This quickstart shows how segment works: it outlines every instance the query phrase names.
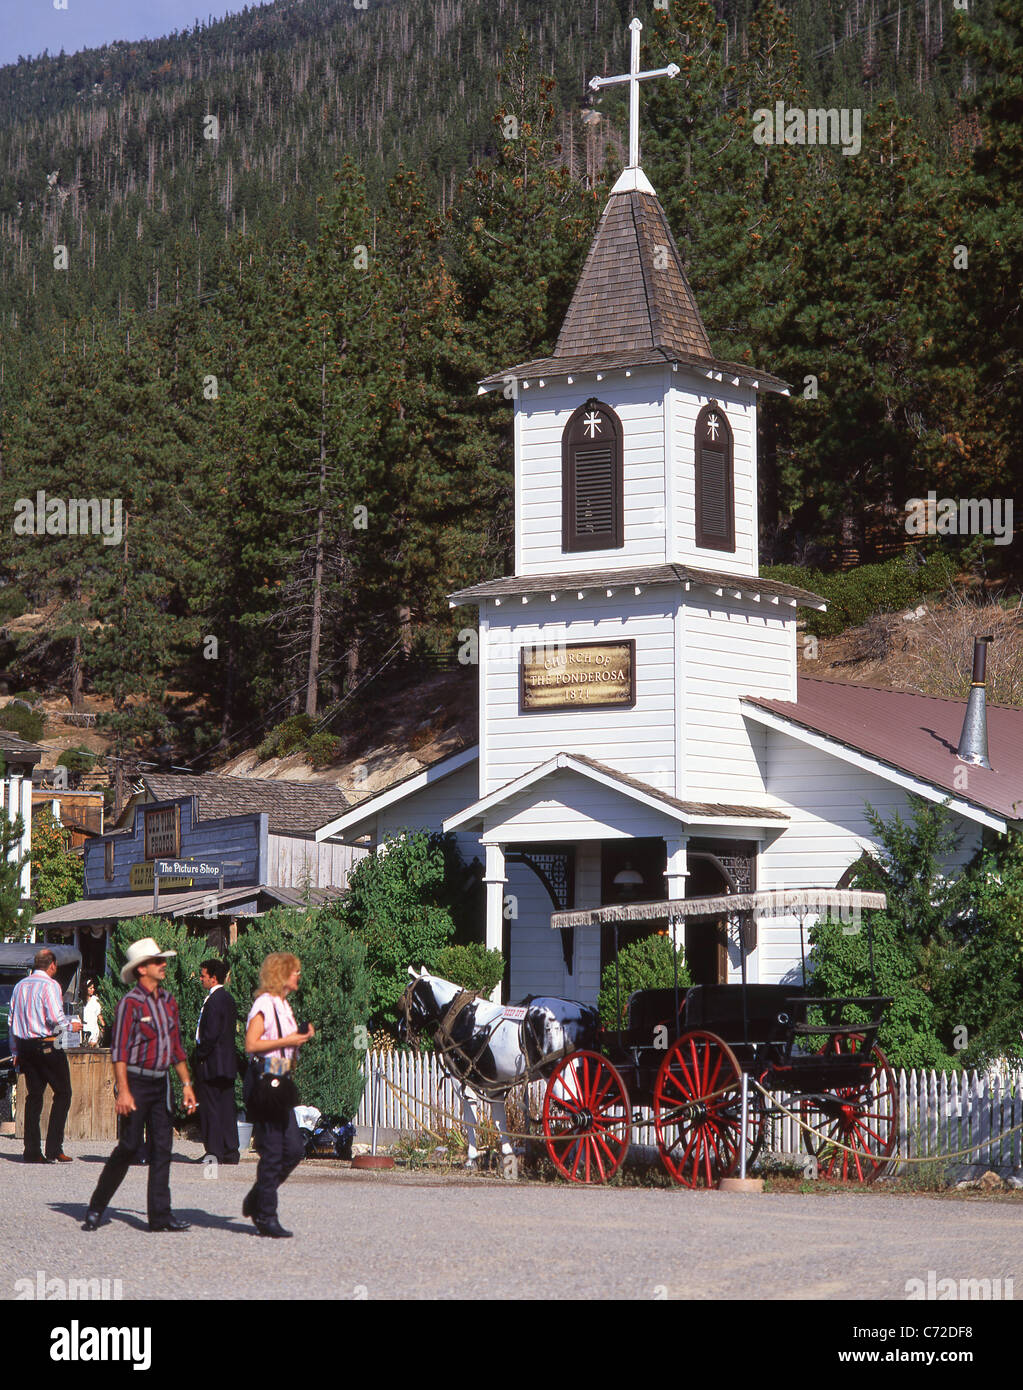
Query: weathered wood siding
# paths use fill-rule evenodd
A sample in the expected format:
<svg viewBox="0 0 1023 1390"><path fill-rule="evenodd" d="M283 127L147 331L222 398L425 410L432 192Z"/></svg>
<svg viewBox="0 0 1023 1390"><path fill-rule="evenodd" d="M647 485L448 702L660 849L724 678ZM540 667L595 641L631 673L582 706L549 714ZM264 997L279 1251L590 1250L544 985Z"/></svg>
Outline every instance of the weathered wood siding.
<svg viewBox="0 0 1023 1390"><path fill-rule="evenodd" d="M325 841L318 844L310 839L282 835L268 834L267 875L265 882L270 885L302 889L309 887L347 886L349 872L366 853L364 849Z"/></svg>
<svg viewBox="0 0 1023 1390"><path fill-rule="evenodd" d="M520 392L516 405L516 575L594 570L666 562L665 418L664 396L670 370L666 368L636 368L628 379L621 371L600 382L590 373L570 387L562 377L540 388L536 380ZM624 438L624 548L578 552L562 551L562 435L571 414L591 396L610 407L621 420Z"/></svg>
<svg viewBox="0 0 1023 1390"><path fill-rule="evenodd" d="M194 816L196 799L176 798L181 807L181 858L210 858L240 862L224 871L224 887L256 884L263 881L268 833L266 812L211 820L200 820ZM131 893L129 878L131 865L145 861L145 812L153 810L157 803L136 807L132 832L91 839L84 847L85 879L85 897L121 896ZM104 878L105 844L109 838L114 843L114 876L110 881Z"/></svg>
<svg viewBox="0 0 1023 1390"><path fill-rule="evenodd" d="M491 792L561 751L587 754L671 794L674 790L676 713L674 681L676 596L670 586L654 586L640 592L616 590L612 599L590 592L581 600L572 592L551 603L549 594L534 595L527 605L513 599L497 608L491 600L486 606L486 632L480 637L483 669L482 791ZM636 704L633 708L589 709L519 712L520 649L545 643L617 641L635 639Z"/></svg>
<svg viewBox="0 0 1023 1390"><path fill-rule="evenodd" d="M688 564L714 571L750 575L758 574L758 536L756 447L756 395L750 388L743 388L680 372L673 374L668 402L673 470L669 484L672 520L669 561ZM735 552L703 548L696 546L695 469L695 426L700 410L715 399L727 416L733 434Z"/></svg>

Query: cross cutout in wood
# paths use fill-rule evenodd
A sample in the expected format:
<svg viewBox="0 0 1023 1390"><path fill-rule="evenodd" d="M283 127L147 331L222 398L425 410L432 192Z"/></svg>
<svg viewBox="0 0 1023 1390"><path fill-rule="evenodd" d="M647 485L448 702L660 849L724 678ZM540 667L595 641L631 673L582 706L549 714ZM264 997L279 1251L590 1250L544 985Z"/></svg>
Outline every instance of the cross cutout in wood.
<svg viewBox="0 0 1023 1390"><path fill-rule="evenodd" d="M629 83L629 110L630 124L629 169L639 168L639 81L664 76L674 78L681 70L674 62L661 70L639 71L640 34L643 26L639 18L633 18L629 26L631 38L630 72L625 75L592 78L588 85L594 91L606 86Z"/></svg>

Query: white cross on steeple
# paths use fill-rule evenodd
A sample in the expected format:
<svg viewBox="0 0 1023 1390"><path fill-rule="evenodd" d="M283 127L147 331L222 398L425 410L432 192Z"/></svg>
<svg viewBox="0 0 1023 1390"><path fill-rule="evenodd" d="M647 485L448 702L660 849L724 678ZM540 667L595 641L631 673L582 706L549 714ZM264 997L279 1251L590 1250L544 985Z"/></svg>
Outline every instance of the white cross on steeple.
<svg viewBox="0 0 1023 1390"><path fill-rule="evenodd" d="M639 66L640 34L643 27L639 18L633 18L629 26L631 38L630 72L626 75L592 78L588 84L591 90L598 90L605 86L629 83L630 133L629 171L639 169L639 81L664 76L674 78L681 70L674 62L664 69L641 72Z"/></svg>

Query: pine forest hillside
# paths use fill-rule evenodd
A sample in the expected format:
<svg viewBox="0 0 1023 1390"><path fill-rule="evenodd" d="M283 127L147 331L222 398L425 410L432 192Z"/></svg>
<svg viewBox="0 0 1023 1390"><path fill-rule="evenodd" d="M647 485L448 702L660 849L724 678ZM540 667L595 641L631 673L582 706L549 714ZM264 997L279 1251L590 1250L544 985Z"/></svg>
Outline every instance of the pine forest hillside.
<svg viewBox="0 0 1023 1390"><path fill-rule="evenodd" d="M286 716L306 712L310 732L337 733L368 678L409 656L451 663L469 614L448 612L447 593L510 567L512 419L507 401L475 394L480 376L551 349L622 151L626 123L620 88L590 100L586 78L623 69L631 5L530 0L369 1L291 0L158 40L18 62L0 74L0 681L101 700L117 757L212 763L250 744ZM1023 281L1023 0L842 0L824 7L814 0L674 0L670 11L642 5L645 65L679 64L680 78L643 96L643 162L665 206L716 352L763 366L793 383L792 397L765 402L759 423L763 561L831 567L899 555L906 547L906 499L927 494L1011 498L1023 434L1020 285ZM843 107L863 119L859 148L757 143L755 112L777 105ZM52 538L12 521L38 493L117 502L105 536ZM936 537L962 575L1018 584L1018 548L979 537Z"/></svg>

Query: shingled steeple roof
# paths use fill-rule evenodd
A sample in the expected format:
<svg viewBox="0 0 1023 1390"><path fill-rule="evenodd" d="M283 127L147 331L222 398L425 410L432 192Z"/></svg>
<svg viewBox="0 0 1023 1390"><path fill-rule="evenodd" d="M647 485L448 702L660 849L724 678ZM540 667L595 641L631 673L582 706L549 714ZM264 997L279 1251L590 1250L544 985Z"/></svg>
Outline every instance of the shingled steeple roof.
<svg viewBox="0 0 1023 1390"><path fill-rule="evenodd" d="M518 364L487 376L480 384L482 390L505 385L508 381L671 362L706 372L727 374L759 387L788 393L786 382L750 366L716 359L662 206L641 170L626 170L612 191L591 245L552 356Z"/></svg>
<svg viewBox="0 0 1023 1390"><path fill-rule="evenodd" d="M594 353L660 348L670 354L713 359L710 343L663 209L655 194L634 190L612 194L604 211L560 333L554 355L558 357Z"/></svg>

